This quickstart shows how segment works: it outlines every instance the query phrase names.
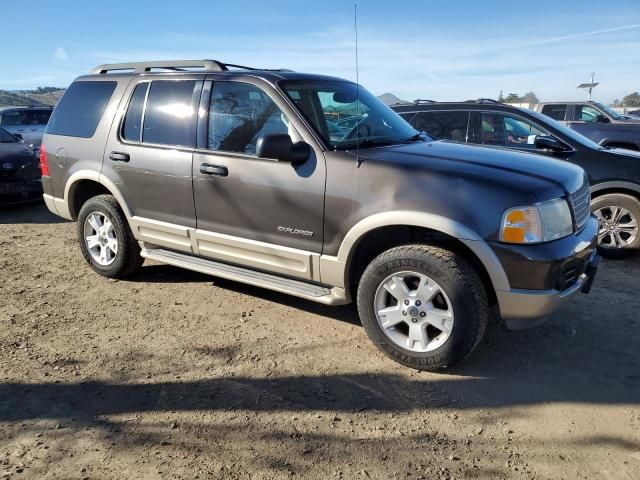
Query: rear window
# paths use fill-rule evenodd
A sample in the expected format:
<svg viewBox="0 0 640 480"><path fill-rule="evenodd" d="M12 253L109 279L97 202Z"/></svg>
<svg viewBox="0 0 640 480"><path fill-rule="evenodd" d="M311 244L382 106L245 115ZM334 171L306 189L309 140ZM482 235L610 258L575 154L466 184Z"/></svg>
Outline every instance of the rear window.
<svg viewBox="0 0 640 480"><path fill-rule="evenodd" d="M542 113L555 120L559 120L561 121L565 120L565 116L567 108L567 104L556 104L554 105L544 105L542 109Z"/></svg>
<svg viewBox="0 0 640 480"><path fill-rule="evenodd" d="M47 134L86 138L92 137L95 133L98 124L116 87L117 82L105 82L99 81L93 82L79 81L72 84L63 96L50 119L47 129Z"/></svg>

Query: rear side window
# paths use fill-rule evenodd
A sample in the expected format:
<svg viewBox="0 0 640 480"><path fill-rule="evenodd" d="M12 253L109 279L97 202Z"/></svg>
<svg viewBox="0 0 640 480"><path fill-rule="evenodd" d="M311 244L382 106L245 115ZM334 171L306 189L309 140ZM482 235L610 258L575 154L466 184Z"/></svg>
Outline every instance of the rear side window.
<svg viewBox="0 0 640 480"><path fill-rule="evenodd" d="M145 82L137 85L131 98L125 118L123 128L123 138L132 141L140 142L142 138L142 124L145 98L148 90L149 83Z"/></svg>
<svg viewBox="0 0 640 480"><path fill-rule="evenodd" d="M22 112L18 111L12 112L7 112L3 114L0 118L0 126L9 127L15 126L19 126L23 125L23 117Z"/></svg>
<svg viewBox="0 0 640 480"><path fill-rule="evenodd" d="M144 115L144 123L142 139L143 143L149 143L178 146L192 146L192 126L195 115L192 101L196 81L192 80L168 81L159 80L151 83Z"/></svg>
<svg viewBox="0 0 640 480"><path fill-rule="evenodd" d="M52 111L42 110L25 110L23 113L23 125L40 126L47 124L52 113Z"/></svg>
<svg viewBox="0 0 640 480"><path fill-rule="evenodd" d="M463 111L430 111L416 114L410 121L411 125L418 130L426 132L431 137L437 139L443 139L461 142L466 142L470 113Z"/></svg>
<svg viewBox="0 0 640 480"><path fill-rule="evenodd" d="M92 137L116 87L117 82L106 82L98 81L94 82L80 81L72 84L62 98L52 115L47 128L47 134L86 138Z"/></svg>
<svg viewBox="0 0 640 480"><path fill-rule="evenodd" d="M567 108L567 104L556 104L552 105L544 105L542 109L542 114L546 115L555 120L559 120L561 121L565 120L565 117Z"/></svg>

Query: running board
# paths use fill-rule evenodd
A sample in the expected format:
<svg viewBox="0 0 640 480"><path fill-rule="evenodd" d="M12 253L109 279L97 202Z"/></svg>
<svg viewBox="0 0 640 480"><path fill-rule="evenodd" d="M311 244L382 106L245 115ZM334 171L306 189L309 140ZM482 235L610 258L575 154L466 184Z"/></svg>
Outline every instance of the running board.
<svg viewBox="0 0 640 480"><path fill-rule="evenodd" d="M338 305L348 303L343 288L330 288L299 280L291 279L238 266L159 248L142 248L141 257L154 260L163 263L210 275L285 293L321 303L331 305Z"/></svg>

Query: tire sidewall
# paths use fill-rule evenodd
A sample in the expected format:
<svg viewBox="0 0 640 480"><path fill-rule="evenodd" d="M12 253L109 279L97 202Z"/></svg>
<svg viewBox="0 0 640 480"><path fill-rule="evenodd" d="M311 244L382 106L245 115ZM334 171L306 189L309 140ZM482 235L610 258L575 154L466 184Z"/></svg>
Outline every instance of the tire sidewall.
<svg viewBox="0 0 640 480"><path fill-rule="evenodd" d="M429 368L450 365L462 359L475 345L476 336L474 323L479 306L474 304L471 293L460 280L438 262L437 258L414 254L408 254L403 258L393 258L380 263L373 262L365 272L359 287L357 300L362 324L371 340L386 353L396 360L406 365ZM380 284L390 275L409 270L426 275L440 285L450 300L454 315L454 325L450 336L444 344L430 352L413 352L396 344L384 332L377 319L374 304L375 294Z"/></svg>

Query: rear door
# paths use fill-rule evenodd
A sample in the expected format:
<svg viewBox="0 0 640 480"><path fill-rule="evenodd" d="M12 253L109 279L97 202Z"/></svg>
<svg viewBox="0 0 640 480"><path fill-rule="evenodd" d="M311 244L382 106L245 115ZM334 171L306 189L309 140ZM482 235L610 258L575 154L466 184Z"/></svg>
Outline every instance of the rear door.
<svg viewBox="0 0 640 480"><path fill-rule="evenodd" d="M138 229L138 238L175 249L190 251L187 228L196 226L191 173L193 152L195 144L196 113L202 85L200 77L182 76L178 77L155 77L151 80L140 77L130 85L125 95L124 107L116 117L104 154L102 174L118 186L134 216L133 226Z"/></svg>

